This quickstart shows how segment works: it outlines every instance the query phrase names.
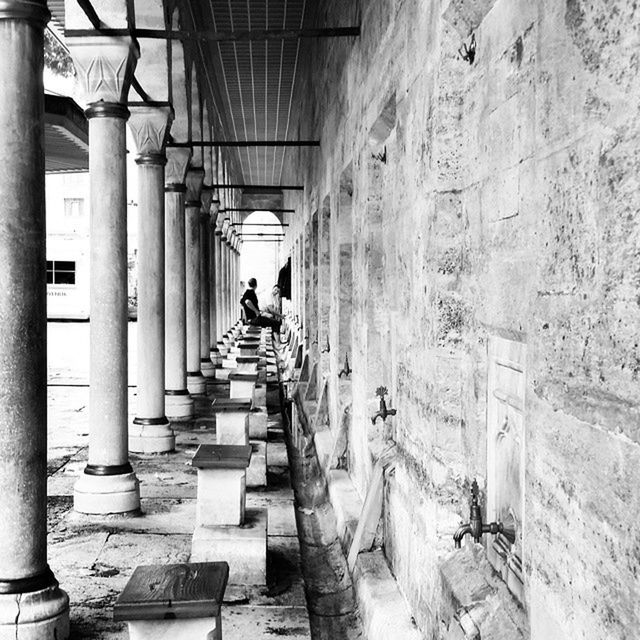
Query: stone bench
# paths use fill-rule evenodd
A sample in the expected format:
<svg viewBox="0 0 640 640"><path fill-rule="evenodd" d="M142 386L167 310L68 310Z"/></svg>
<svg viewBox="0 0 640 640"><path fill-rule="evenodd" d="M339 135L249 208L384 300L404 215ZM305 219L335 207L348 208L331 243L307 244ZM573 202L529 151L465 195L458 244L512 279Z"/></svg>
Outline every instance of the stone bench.
<svg viewBox="0 0 640 640"><path fill-rule="evenodd" d="M212 406L216 416L216 442L221 445L225 444L230 445L247 445L249 442L249 415L252 405L252 399L249 397L240 397L231 399L221 399L217 398L213 400Z"/></svg>
<svg viewBox="0 0 640 640"><path fill-rule="evenodd" d="M198 469L198 479L196 513L196 526L241 525L244 521L246 498L246 471L250 463L252 452L252 445L200 445L190 463Z"/></svg>
<svg viewBox="0 0 640 640"><path fill-rule="evenodd" d="M236 357L235 361L237 365L237 371L240 372L256 373L258 368L258 363L260 362L260 358L257 355L253 356L245 356L241 355Z"/></svg>
<svg viewBox="0 0 640 640"><path fill-rule="evenodd" d="M217 342L217 348L219 353L223 356L227 355L229 351L229 347L227 343L226 343L222 340L218 341Z"/></svg>
<svg viewBox="0 0 640 640"><path fill-rule="evenodd" d="M255 386L258 380L258 373L238 372L233 372L229 374L228 378L230 382L230 399L243 398L253 398L254 394Z"/></svg>
<svg viewBox="0 0 640 640"><path fill-rule="evenodd" d="M165 565L146 565L137 567L114 605L114 620L128 623L130 640L222 640L221 607L229 575L229 565L226 561Z"/></svg>
<svg viewBox="0 0 640 640"><path fill-rule="evenodd" d="M216 442L220 445L250 445L250 438L256 439L251 443L254 451L249 468L247 470L246 482L248 487L259 487L266 486L266 480L267 416L266 411L252 411L252 400L248 398L222 399L217 398L212 403L212 407L216 416Z"/></svg>
<svg viewBox="0 0 640 640"><path fill-rule="evenodd" d="M229 564L229 583L236 585L265 585L267 576L267 536L268 514L267 508L246 510L244 523L241 527L233 526L201 526L195 528L192 539L191 554L191 562L214 562L223 560Z"/></svg>

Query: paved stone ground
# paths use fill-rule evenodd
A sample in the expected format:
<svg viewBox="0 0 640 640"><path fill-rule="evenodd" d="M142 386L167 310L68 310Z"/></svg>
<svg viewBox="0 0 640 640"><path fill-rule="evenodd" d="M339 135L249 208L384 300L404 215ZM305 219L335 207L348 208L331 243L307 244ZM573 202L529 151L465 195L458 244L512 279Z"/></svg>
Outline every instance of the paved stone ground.
<svg viewBox="0 0 640 640"><path fill-rule="evenodd" d="M49 323L49 432L48 473L49 562L61 585L71 597L71 639L118 640L128 638L126 626L112 621L112 605L135 567L141 564L181 562L188 560L195 517L196 473L189 464L197 445L215 440L215 419L211 414L210 399L197 402L198 417L193 425L177 428L177 452L164 455L131 455L131 462L141 483L142 515L138 517L88 517L73 512L73 484L86 463L88 432L88 399L86 351L83 347L88 345L89 325L78 323ZM268 585L262 588L230 585L227 589L223 614L223 636L225 640L265 639L283 637L293 640L309 639L310 635L299 563L299 551L285 447L277 404L277 394L273 389L269 395L268 487L263 490L248 490L247 508L268 507ZM228 395L228 385L214 385L207 390L211 397ZM135 413L135 388L130 387L130 419ZM135 325L131 325L130 352L135 352Z"/></svg>

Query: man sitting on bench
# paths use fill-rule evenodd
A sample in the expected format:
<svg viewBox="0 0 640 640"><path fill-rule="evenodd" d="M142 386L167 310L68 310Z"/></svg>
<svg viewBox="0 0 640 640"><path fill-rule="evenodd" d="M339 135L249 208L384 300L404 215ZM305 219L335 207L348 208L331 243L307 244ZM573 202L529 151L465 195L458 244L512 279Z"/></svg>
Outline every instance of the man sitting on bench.
<svg viewBox="0 0 640 640"><path fill-rule="evenodd" d="M256 326L271 328L275 338L279 338L281 319L273 316L264 314L260 311L257 296L255 290L257 287L257 280L251 277L248 281L249 288L244 293L240 301L240 303L244 309L248 324Z"/></svg>

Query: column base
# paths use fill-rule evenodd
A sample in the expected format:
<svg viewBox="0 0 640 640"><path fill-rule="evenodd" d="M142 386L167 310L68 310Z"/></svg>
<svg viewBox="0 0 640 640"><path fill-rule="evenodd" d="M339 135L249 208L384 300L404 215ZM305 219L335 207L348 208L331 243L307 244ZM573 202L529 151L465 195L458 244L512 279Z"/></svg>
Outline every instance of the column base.
<svg viewBox="0 0 640 640"><path fill-rule="evenodd" d="M165 412L169 421L178 423L191 421L195 417L193 400L186 389L181 391L165 391Z"/></svg>
<svg viewBox="0 0 640 640"><path fill-rule="evenodd" d="M201 359L200 367L202 375L206 378L213 378L215 374L215 369L213 364L210 359Z"/></svg>
<svg viewBox="0 0 640 640"><path fill-rule="evenodd" d="M45 638L64 640L69 639L69 597L56 584L37 591L17 594L0 594L0 640L41 640Z"/></svg>
<svg viewBox="0 0 640 640"><path fill-rule="evenodd" d="M129 430L129 451L148 454L153 453L165 453L175 450L175 435L167 418L153 419L136 418Z"/></svg>
<svg viewBox="0 0 640 640"><path fill-rule="evenodd" d="M204 377L200 371L196 372L187 372L187 388L190 394L195 395L204 395L206 392L206 382Z"/></svg>
<svg viewBox="0 0 640 640"><path fill-rule="evenodd" d="M84 472L77 481L74 487L74 509L78 512L86 514L104 515L109 514L122 514L140 511L140 501L139 482L134 472L114 475L90 475Z"/></svg>

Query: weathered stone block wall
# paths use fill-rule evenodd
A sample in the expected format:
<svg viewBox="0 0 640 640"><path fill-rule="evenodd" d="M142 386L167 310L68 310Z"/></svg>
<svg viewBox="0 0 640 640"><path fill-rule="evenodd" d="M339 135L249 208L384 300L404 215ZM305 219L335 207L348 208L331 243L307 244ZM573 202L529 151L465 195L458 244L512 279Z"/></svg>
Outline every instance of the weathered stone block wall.
<svg viewBox="0 0 640 640"><path fill-rule="evenodd" d="M425 638L442 638L455 610L468 597L492 598L493 613L480 624L482 638L582 639L635 637L640 621L640 533L637 526L640 497L640 425L639 414L640 330L639 189L640 141L639 5L621 0L477 0L442 2L371 0L362 6L362 35L358 40L315 43L313 73L299 88L308 98L300 126L322 139L322 148L303 165L307 217L325 197L339 203L341 174L348 165L352 171L352 381L353 409L347 462L356 487L365 494L371 469L372 442L393 436L399 451L396 467L385 479L385 554ZM526 352L521 433L523 500L523 606L497 583L482 555L453 550L452 532L467 519L470 483L477 478L485 506L493 471L487 464L487 433L488 343L494 337L521 343ZM391 430L372 432L374 366L398 411ZM352 17L346 3L335 1L329 14L331 24L346 24ZM457 52L473 29L478 48L472 65ZM454 571L457 553L471 583L485 585L474 593ZM395 95L395 118L381 118ZM386 160L374 159L386 147Z"/></svg>

